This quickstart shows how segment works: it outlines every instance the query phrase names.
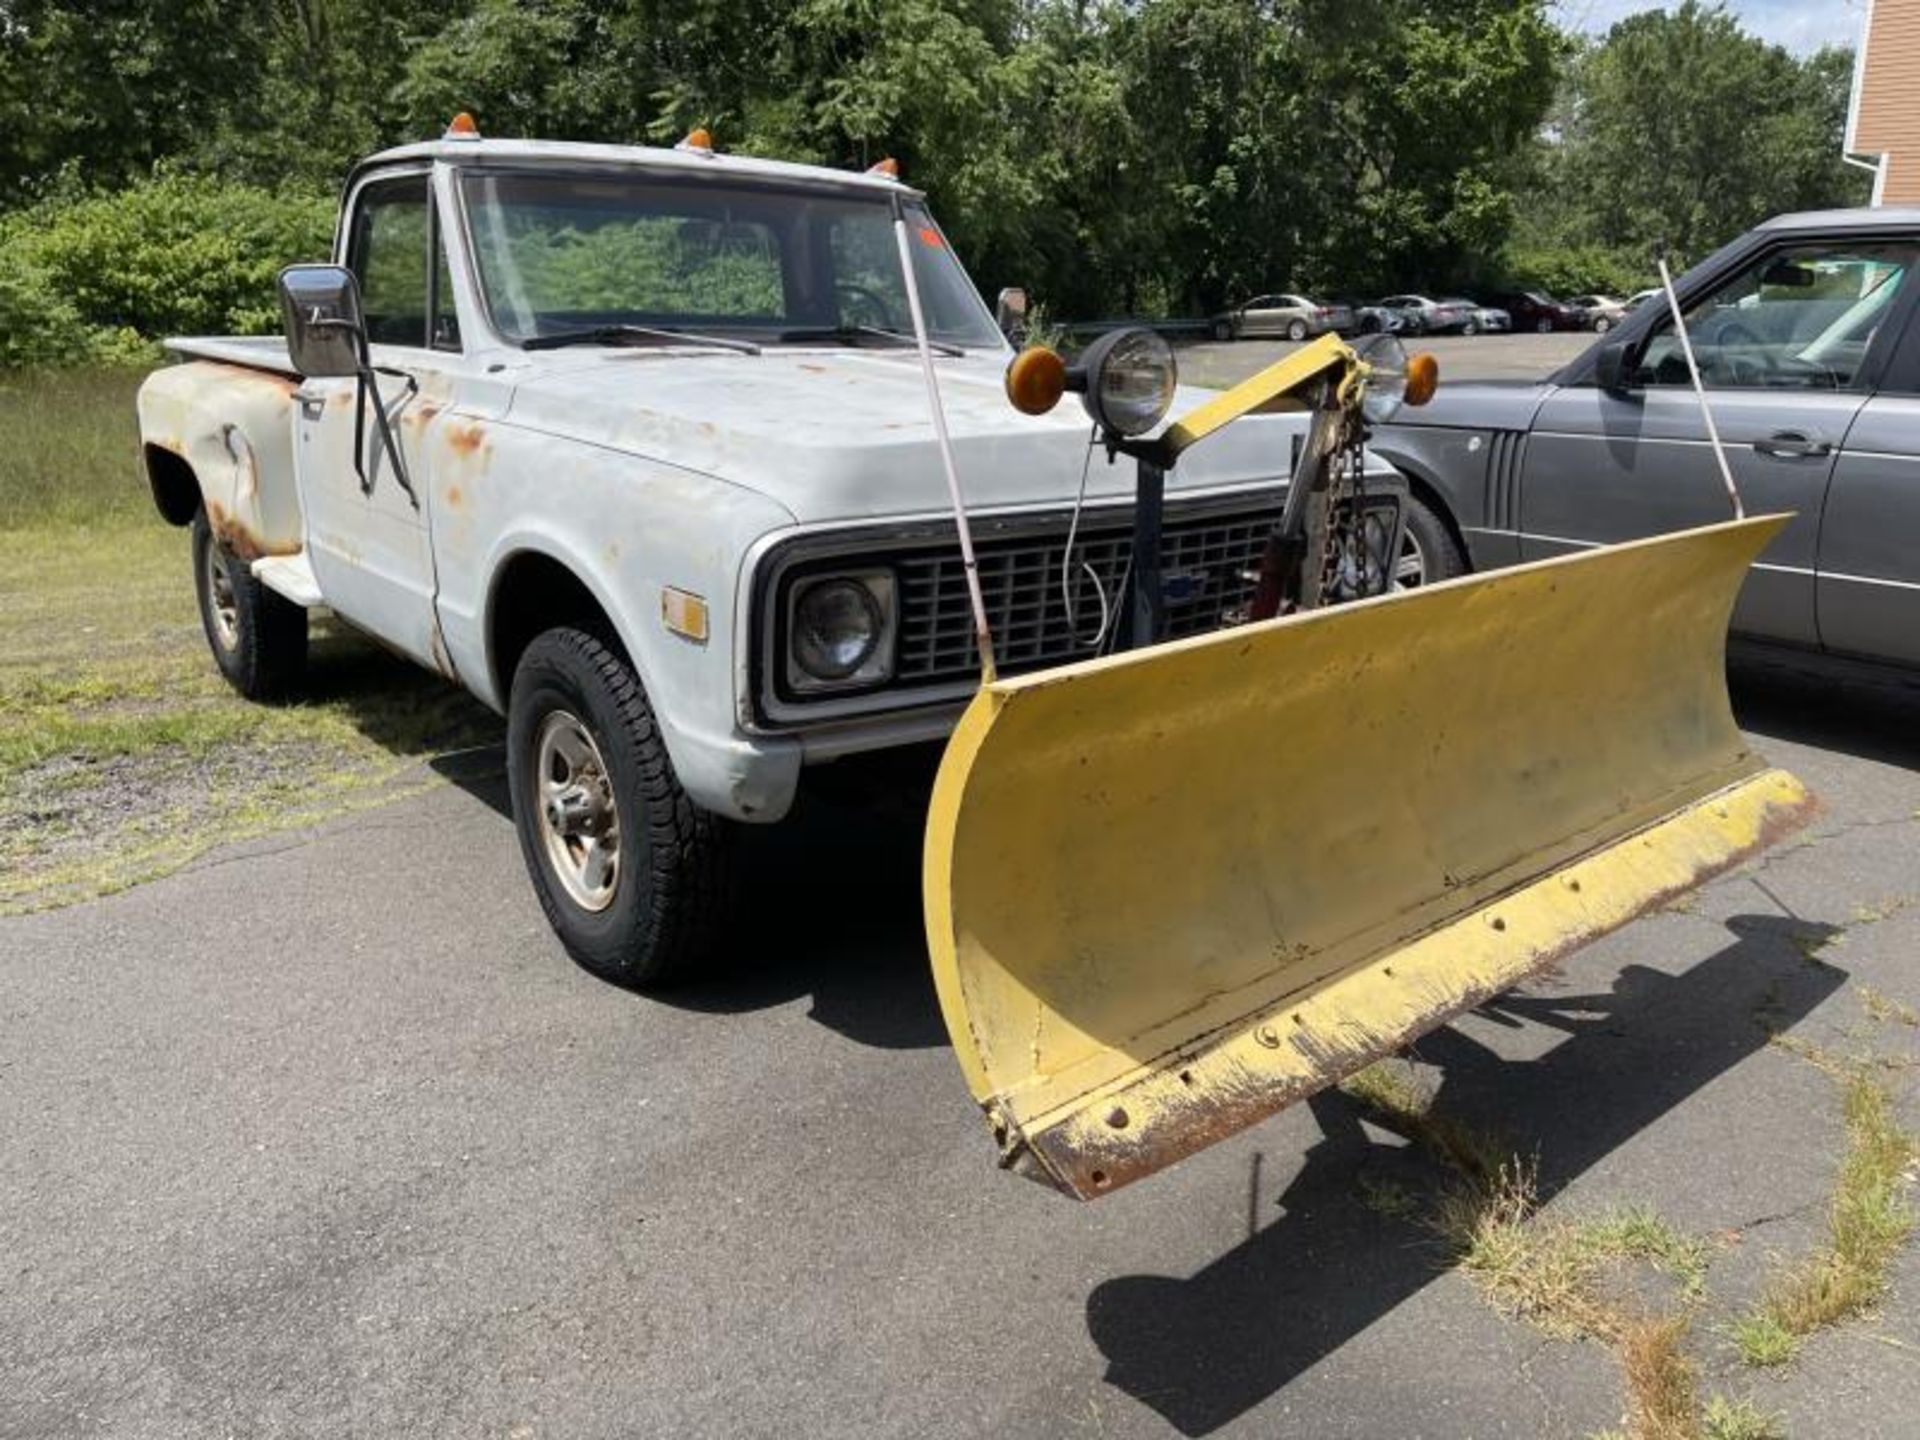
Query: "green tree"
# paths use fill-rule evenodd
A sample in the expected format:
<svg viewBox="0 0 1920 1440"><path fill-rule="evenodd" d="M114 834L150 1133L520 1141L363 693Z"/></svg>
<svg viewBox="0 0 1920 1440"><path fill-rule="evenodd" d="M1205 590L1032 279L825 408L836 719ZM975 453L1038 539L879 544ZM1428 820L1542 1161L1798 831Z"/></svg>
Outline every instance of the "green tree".
<svg viewBox="0 0 1920 1440"><path fill-rule="evenodd" d="M1662 238L1688 260L1698 259L1770 214L1863 202L1865 179L1839 159L1852 60L1845 51L1825 50L1802 60L1745 32L1723 8L1687 1L1672 11L1649 10L1620 22L1570 69L1563 125L1546 166L1558 193L1551 207L1563 240L1580 238L1641 251Z"/></svg>

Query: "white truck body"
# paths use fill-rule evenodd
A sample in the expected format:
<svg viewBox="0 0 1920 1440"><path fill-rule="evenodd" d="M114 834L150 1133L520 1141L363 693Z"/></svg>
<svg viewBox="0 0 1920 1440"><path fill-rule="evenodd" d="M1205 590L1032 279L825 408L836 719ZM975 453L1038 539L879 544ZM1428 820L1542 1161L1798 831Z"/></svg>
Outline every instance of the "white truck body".
<svg viewBox="0 0 1920 1440"><path fill-rule="evenodd" d="M356 212L371 185L420 176L445 258L437 296L452 343L370 345L411 476L411 498L371 448L373 485L365 492L356 476L354 380L301 378L278 339L207 338L170 341L181 362L155 372L138 396L147 469L161 513L184 525L202 505L215 536L275 592L339 616L503 710L516 654L549 600L588 594L639 674L679 781L694 804L734 820L771 822L787 812L805 763L945 735L974 682L951 603L959 580L947 496L917 351L826 342L767 345L754 355L694 343L526 350L496 329L479 273L459 176L476 168L576 170L678 179L719 175L781 193L920 198L893 178L661 149L454 138L385 152L356 169L346 188L333 259L349 267ZM1086 465L1081 540L1111 592L1134 480L1132 463L1088 453L1089 425L1074 408L1036 419L1016 413L1002 394L1005 343L935 357L964 494L974 518L1006 668L1055 663L1089 653L1063 625L1060 550ZM1276 415L1228 429L1169 475L1167 560L1189 632L1223 623L1283 491L1296 419ZM802 697L781 691L781 583L796 565L813 574L842 561L855 568L888 567L898 575L892 681ZM704 602L704 639L669 629L665 612L675 596Z"/></svg>

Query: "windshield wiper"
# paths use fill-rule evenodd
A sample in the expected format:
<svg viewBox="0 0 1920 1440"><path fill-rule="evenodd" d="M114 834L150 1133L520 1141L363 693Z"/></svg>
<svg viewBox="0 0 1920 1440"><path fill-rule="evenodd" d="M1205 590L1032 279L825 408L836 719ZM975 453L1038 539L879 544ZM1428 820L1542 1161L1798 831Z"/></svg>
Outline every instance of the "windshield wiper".
<svg viewBox="0 0 1920 1440"><path fill-rule="evenodd" d="M573 330L558 331L532 337L521 342L521 349L529 351L554 349L572 345L589 344L613 345L646 342L692 344L709 346L755 355L761 354L760 347L752 343L680 330L625 324L608 324Z"/></svg>
<svg viewBox="0 0 1920 1440"><path fill-rule="evenodd" d="M864 325L841 325L843 326L784 331L778 337L781 342L802 342L812 340L834 340L853 345L863 339L875 339L896 345L917 346L917 341L913 335L879 327ZM966 351L961 347L945 342L929 339L929 348L938 353L952 357L965 357Z"/></svg>

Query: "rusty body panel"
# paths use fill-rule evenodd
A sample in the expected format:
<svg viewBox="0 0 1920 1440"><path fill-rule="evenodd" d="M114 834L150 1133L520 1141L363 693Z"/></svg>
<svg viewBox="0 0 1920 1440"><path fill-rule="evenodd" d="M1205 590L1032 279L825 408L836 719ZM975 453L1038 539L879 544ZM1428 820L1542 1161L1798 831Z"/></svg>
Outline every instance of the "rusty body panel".
<svg viewBox="0 0 1920 1440"><path fill-rule="evenodd" d="M293 377L224 361L196 360L155 371L143 384L136 400L144 443L179 456L190 467L198 483L211 528L242 559L298 554L302 547L301 515L293 467Z"/></svg>
<svg viewBox="0 0 1920 1440"><path fill-rule="evenodd" d="M1731 718L1722 665L1727 618L1742 576L1783 517L1768 517L1622 545L987 684L962 718L944 759L928 821L925 908L938 992L958 1057L1007 1162L1083 1199L1110 1192L1347 1075L1664 899L1753 853L1812 814L1811 796L1749 748Z"/></svg>

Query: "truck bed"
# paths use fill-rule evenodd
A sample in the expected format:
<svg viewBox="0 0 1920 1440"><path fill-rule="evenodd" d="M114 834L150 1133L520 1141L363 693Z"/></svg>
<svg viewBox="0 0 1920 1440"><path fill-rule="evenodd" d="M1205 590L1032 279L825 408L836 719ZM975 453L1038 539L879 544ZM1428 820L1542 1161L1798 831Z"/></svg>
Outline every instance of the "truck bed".
<svg viewBox="0 0 1920 1440"><path fill-rule="evenodd" d="M284 336L202 336L168 338L163 343L168 352L181 358L214 360L291 376L299 376L291 361Z"/></svg>

